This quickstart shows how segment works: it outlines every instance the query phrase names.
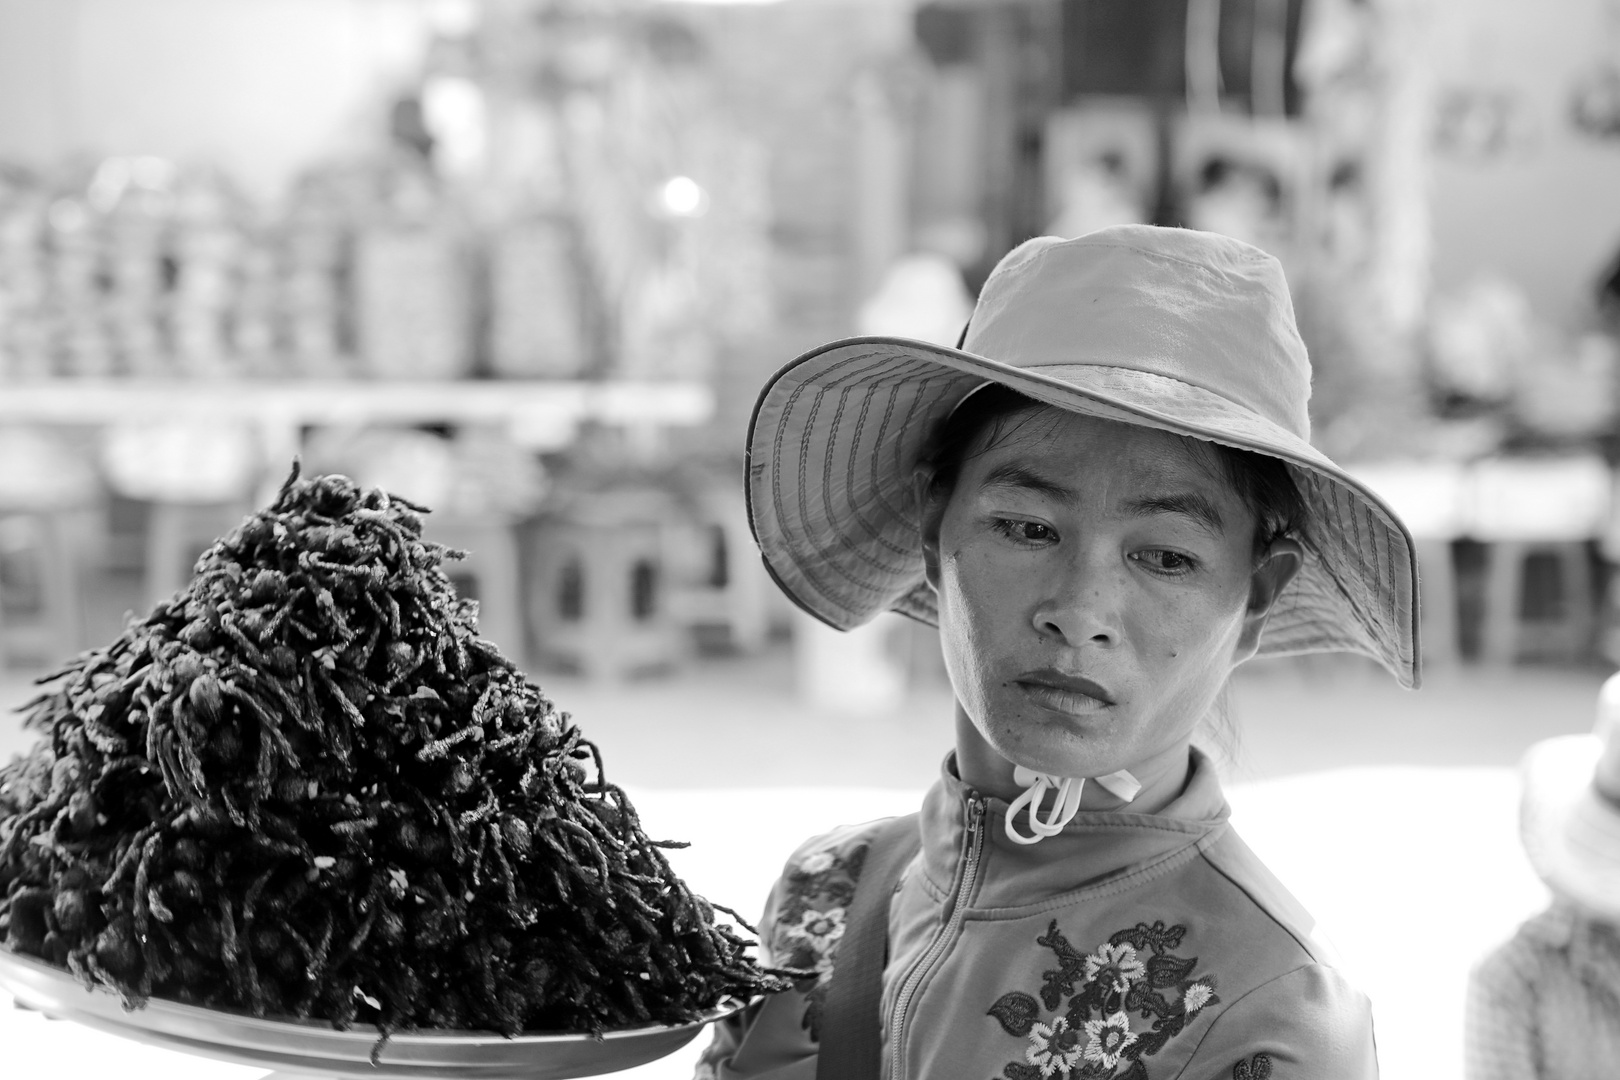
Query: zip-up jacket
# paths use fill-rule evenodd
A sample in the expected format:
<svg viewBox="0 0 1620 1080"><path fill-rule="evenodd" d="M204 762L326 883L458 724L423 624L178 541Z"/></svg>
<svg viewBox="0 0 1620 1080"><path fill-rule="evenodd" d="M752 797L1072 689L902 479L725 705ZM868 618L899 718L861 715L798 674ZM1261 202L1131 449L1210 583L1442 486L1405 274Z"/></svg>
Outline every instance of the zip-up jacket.
<svg viewBox="0 0 1620 1080"><path fill-rule="evenodd" d="M1160 813L1080 812L1061 833L1030 846L1015 845L1003 833L1007 803L975 792L955 776L953 757L925 798L920 817L921 850L902 875L889 912L889 956L883 978L884 1077L977 1080L1267 1080L1371 1080L1378 1075L1369 1002L1334 969L1311 934L1312 920L1232 830L1214 767L1196 749L1183 794ZM877 823L842 828L801 845L772 889L759 930L764 963L816 972L718 1025L697 1069L699 1080L814 1080L820 1011L865 853Z"/></svg>

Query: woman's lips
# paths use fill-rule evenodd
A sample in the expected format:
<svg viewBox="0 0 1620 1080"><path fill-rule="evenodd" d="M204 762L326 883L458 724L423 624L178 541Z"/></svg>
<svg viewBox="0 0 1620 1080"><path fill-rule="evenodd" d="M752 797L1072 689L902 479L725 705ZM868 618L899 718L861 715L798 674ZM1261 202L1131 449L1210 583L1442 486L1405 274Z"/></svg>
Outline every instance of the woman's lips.
<svg viewBox="0 0 1620 1080"><path fill-rule="evenodd" d="M1091 680L1053 670L1048 669L1024 673L1014 682L1038 703L1053 710L1070 714L1085 714L1099 712L1114 705L1115 701L1106 689Z"/></svg>

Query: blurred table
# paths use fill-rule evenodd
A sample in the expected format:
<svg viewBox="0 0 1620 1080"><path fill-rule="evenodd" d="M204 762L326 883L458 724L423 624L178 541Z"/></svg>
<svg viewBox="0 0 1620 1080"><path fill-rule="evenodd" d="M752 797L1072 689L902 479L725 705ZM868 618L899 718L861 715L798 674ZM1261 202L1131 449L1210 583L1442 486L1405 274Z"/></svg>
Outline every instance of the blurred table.
<svg viewBox="0 0 1620 1080"><path fill-rule="evenodd" d="M1231 787L1234 824L1248 843L1317 918L1321 931L1342 953L1342 968L1373 1000L1384 1080L1461 1080L1463 994L1470 965L1546 902L1546 893L1521 853L1517 838L1518 780L1510 768L1395 767L1332 770ZM696 890L753 917L787 857L802 840L838 825L911 811L920 803L921 790L873 788L781 788L698 790L632 789L630 794L650 835L690 840L692 847L668 852L672 864ZM6 1048L6 1075L25 1080L47 1076L248 1080L262 1071L208 1062L10 1009L0 994L0 1045ZM617 1075L628 1080L686 1080L708 1035L700 1035L692 1045L662 1060Z"/></svg>
<svg viewBox="0 0 1620 1080"><path fill-rule="evenodd" d="M297 448L302 428L310 425L472 423L503 424L519 444L552 450L568 443L579 422L596 421L636 429L701 425L714 415L714 394L705 384L680 382L489 380L430 381L54 379L0 384L0 422L72 424L167 420L250 423L262 431L266 461L290 460Z"/></svg>
<svg viewBox="0 0 1620 1080"><path fill-rule="evenodd" d="M623 427L636 437L652 441L663 427L700 425L714 414L714 394L706 384L679 382L495 380L410 381L351 380L53 379L0 383L0 423L106 424L168 421L251 426L258 434L262 462L269 464L257 502L273 498L288 464L299 454L304 427L320 425L355 426L370 424L499 424L518 445L538 451L557 450L569 445L582 422L593 421Z"/></svg>

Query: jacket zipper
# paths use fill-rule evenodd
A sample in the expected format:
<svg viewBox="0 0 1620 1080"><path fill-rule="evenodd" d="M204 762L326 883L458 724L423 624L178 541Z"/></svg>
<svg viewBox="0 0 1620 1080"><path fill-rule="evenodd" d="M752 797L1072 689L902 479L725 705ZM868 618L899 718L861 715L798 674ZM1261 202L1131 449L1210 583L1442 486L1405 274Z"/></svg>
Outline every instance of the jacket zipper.
<svg viewBox="0 0 1620 1080"><path fill-rule="evenodd" d="M968 799L968 836L959 883L950 903L949 914L943 928L902 984L895 1001L890 1032L891 1054L890 1080L903 1080L903 1045L902 1032L908 1008L923 978L942 958L960 931L965 918L968 897L976 881L981 857L983 838L983 800L975 795Z"/></svg>

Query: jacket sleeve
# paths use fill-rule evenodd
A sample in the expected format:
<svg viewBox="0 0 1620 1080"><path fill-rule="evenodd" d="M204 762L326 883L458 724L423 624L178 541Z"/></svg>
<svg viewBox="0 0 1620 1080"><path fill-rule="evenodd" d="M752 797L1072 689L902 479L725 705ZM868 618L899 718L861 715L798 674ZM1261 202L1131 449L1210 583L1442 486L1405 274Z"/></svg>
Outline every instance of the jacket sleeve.
<svg viewBox="0 0 1620 1080"><path fill-rule="evenodd" d="M1181 1076L1186 1080L1374 1080L1378 1074L1370 1001L1330 966L1310 963L1267 982L1230 1004L1213 1023Z"/></svg>
<svg viewBox="0 0 1620 1080"><path fill-rule="evenodd" d="M711 1042L699 1058L694 1075L696 1080L739 1080L744 1077L765 1080L814 1080L817 1067L817 1048L799 1023L805 1007L805 995L796 989L757 1001L747 1009L716 1024Z"/></svg>
<svg viewBox="0 0 1620 1080"><path fill-rule="evenodd" d="M1534 977L1536 958L1532 950L1518 937L1481 962L1470 974L1465 1009L1465 1080L1534 1080L1540 1073L1536 1064L1532 1018L1536 1015Z"/></svg>
<svg viewBox="0 0 1620 1080"><path fill-rule="evenodd" d="M806 1023L813 980L799 980L792 989L757 1000L745 1009L714 1025L712 1041L700 1057L695 1072L695 1080L814 1080L817 1062L817 1046ZM763 967L786 963L771 946L779 934L779 920L784 881L780 880L772 887L758 929L760 942L759 958Z"/></svg>
<svg viewBox="0 0 1620 1080"><path fill-rule="evenodd" d="M795 969L806 973L791 989L762 999L716 1025L711 1042L700 1057L695 1076L700 1080L814 1080L818 1050L817 1038L822 1000L844 927L844 914L851 901L874 823L844 828L807 842L793 854L770 893L758 927L760 961L763 966Z"/></svg>

